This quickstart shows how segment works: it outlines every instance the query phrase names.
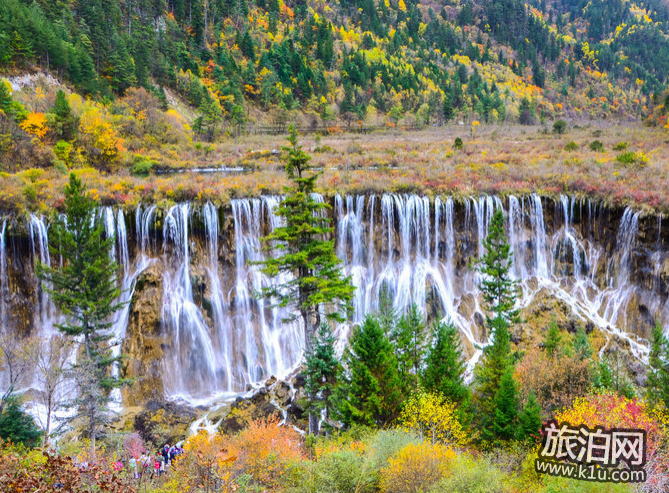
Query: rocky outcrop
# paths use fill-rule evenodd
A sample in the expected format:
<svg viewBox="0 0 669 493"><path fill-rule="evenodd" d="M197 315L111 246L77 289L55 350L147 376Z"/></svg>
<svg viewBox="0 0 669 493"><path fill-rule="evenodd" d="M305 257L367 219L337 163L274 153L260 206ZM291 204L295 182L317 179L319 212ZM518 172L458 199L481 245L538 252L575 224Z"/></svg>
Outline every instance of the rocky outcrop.
<svg viewBox="0 0 669 493"><path fill-rule="evenodd" d="M188 406L162 400L152 400L147 403L144 410L135 416L134 423L134 430L140 434L147 444L153 445L152 449L156 449L166 444L173 445L187 437L190 424L196 419L197 415L196 411Z"/></svg>
<svg viewBox="0 0 669 493"><path fill-rule="evenodd" d="M127 376L133 379L133 384L123 390L124 403L130 406L141 405L147 402L163 399L163 373L171 370L162 366L165 337L161 329L162 315L161 311L163 290L162 285L162 278L158 264L154 264L138 277L130 308L129 321L123 347L123 353L128 356L127 369Z"/></svg>

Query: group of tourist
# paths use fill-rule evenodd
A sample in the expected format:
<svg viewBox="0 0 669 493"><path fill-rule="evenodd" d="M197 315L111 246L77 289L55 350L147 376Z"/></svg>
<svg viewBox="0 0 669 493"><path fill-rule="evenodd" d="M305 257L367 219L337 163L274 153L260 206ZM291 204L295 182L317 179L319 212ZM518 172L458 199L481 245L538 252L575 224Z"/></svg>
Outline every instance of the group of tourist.
<svg viewBox="0 0 669 493"><path fill-rule="evenodd" d="M148 450L143 452L139 457L131 456L129 459L125 458L118 461L113 464L113 469L117 471L127 470L136 480L145 475L152 477L157 477L165 473L172 463L175 458L183 452L183 448L179 446L170 446L166 444L159 451L155 456L151 455Z"/></svg>

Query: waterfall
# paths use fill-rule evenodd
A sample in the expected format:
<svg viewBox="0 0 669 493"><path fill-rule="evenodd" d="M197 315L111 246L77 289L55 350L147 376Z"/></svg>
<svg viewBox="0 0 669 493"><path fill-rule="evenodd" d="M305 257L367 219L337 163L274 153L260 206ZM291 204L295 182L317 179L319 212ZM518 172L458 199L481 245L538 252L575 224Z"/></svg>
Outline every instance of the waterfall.
<svg viewBox="0 0 669 493"><path fill-rule="evenodd" d="M115 226L112 236L108 230L108 236L116 238L117 248L112 250L113 257L119 265L120 275L117 280L120 292L118 301L121 305L121 309L114 314L110 331L112 335L112 357L117 358L121 353L121 345L126 335L126 331L129 321L130 305L135 289L137 279L148 267L153 262L145 255L140 255L133 266L130 262L127 230L123 210L119 209L116 215L116 222L110 221L110 227ZM122 407L122 399L121 392L118 388L112 390L110 407L118 412ZM116 378L119 374L119 364L114 364L111 371ZM142 208L138 207L139 215ZM111 217L114 216L112 210Z"/></svg>
<svg viewBox="0 0 669 493"><path fill-rule="evenodd" d="M278 279L269 280L256 263L266 260L265 249L261 248L262 226L260 219L264 217L270 232L282 222L273 212L281 200L277 197L264 197L260 199L248 199L232 200L231 205L234 222L235 240L235 259L236 281L234 286L233 317L233 344L241 354L236 359L236 381L246 383L258 382L271 375L281 375L298 363L301 357L304 340L303 330L296 319L283 324L284 319L295 318L285 310L254 296L264 288L283 283L289 279L288 274L281 274Z"/></svg>
<svg viewBox="0 0 669 493"><path fill-rule="evenodd" d="M172 206L164 217L163 236L163 252L167 256L171 254L172 260L177 266L176 271L167 270L164 275L163 308L163 326L166 342L170 349L164 362L165 386L172 395L188 396L218 388L219 384L217 370L215 350L207 324L201 312L193 299L193 290L190 272L189 221L191 212L189 203Z"/></svg>
<svg viewBox="0 0 669 493"><path fill-rule="evenodd" d="M49 253L49 243L47 226L42 217L31 214L29 220L29 230L32 255L34 259L49 267L51 266L51 259ZM37 329L45 336L50 336L53 332L53 328L55 321L55 308L52 302L43 288L40 281L36 279L37 285L36 289L38 294L35 318L38 325Z"/></svg>
<svg viewBox="0 0 669 493"><path fill-rule="evenodd" d="M233 359L232 348L233 343L230 332L229 315L229 309L226 304L219 274L218 244L219 234L219 224L218 209L208 202L203 209L204 226L209 260L208 273L210 285L213 319L222 359L224 391L228 392L234 390L233 372L232 363Z"/></svg>
<svg viewBox="0 0 669 493"><path fill-rule="evenodd" d="M546 255L546 231L543 214L543 208L541 198L536 194L532 194L532 212L531 219L533 230L534 259L535 261L535 276L541 280L547 279L549 275L549 270Z"/></svg>
<svg viewBox="0 0 669 493"><path fill-rule="evenodd" d="M6 251L6 237L5 237L7 222L6 216L2 221L2 228L0 232L0 331L9 331L6 308L6 302L8 295L8 277Z"/></svg>
<svg viewBox="0 0 669 493"><path fill-rule="evenodd" d="M387 194L379 195L335 195L331 212L335 227L335 249L343 269L356 287L351 322L334 327L340 349L344 346L352 325L361 322L365 314L378 311L380 294L386 288L393 306L401 313L415 302L430 320L442 319L452 322L461 332L470 372L490 338L484 326L477 275L468 264L484 253L483 243L495 210L504 210L508 238L514 262L511 274L522 286L518 307L528 307L539 297L551 296L569 305L577 318L628 341L634 354L642 360L647 356L647 345L633 333L636 315L631 311L643 302L653 317L669 320L669 303L660 295L661 287L635 286L634 270L647 253L639 242L641 214L629 208L623 212L614 241L603 242L601 230L608 215L599 202L560 196L554 203L535 194L502 199L492 196L469 197L460 202L446 196L429 198L411 194ZM119 265L117 279L122 309L114 315L110 329L113 343L123 341L128 327L130 305L138 279L153 263L162 279L161 329L164 335L162 374L166 395L196 403L224 394L242 392L272 376L284 377L301 362L304 341L303 327L292 310L276 306L274 301L257 296L264 288L275 287L291 279L291 273L282 273L277 280L264 275L259 264L279 252L275 245L264 244L262 238L284 224L275 211L281 197L265 197L232 200L229 208L222 209L210 203L199 206L184 203L162 210L154 205L138 205L132 221L123 211L104 206L98 213L108 238L114 238L112 256ZM0 315L4 326L12 319L14 297L9 294L9 274L15 275L15 261L7 262L7 236L11 233L6 216L0 227ZM33 214L27 222L31 259L49 265L58 258L49 256L47 221ZM42 335L50 335L59 315L39 285L35 285L33 325ZM651 225L653 251L648 253L647 264L657 277L663 266L661 223ZM112 408L121 407L121 393L114 390ZM311 198L320 204L326 200L316 193ZM120 345L113 345L113 355L119 355Z"/></svg>

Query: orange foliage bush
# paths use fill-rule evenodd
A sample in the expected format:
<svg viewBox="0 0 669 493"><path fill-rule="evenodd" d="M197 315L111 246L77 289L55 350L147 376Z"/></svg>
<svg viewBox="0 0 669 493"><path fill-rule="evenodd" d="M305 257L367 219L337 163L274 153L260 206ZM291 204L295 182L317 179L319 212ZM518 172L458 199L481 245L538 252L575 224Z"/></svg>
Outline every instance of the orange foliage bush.
<svg viewBox="0 0 669 493"><path fill-rule="evenodd" d="M74 493L86 493L94 491L101 493L132 493L136 491L134 485L128 483L122 473L113 469L110 463L103 462L83 468L79 467L70 457L65 457L37 449L29 451L19 446L11 445L0 440L0 492L25 492L58 491Z"/></svg>
<svg viewBox="0 0 669 493"><path fill-rule="evenodd" d="M189 438L184 445L184 454L177 458L169 483L171 488L178 490L200 489L223 492L234 491L238 488L237 480L243 475L252 478L253 483L269 488L277 484L290 465L305 458L302 437L294 429L279 425L278 419L270 418L266 420L251 421L249 426L235 436L216 434L211 436L203 432Z"/></svg>
<svg viewBox="0 0 669 493"><path fill-rule="evenodd" d="M389 465L381 471L380 490L385 493L420 493L428 490L448 474L450 464L456 455L452 450L438 444L434 445L426 443L417 444L409 444L402 449L393 457L389 459Z"/></svg>
<svg viewBox="0 0 669 493"><path fill-rule="evenodd" d="M270 484L280 478L288 468L290 464L305 457L302 436L292 428L285 426L279 426L278 418L269 418L265 420L253 421L235 437L233 448L239 457L239 462L244 464L242 468L245 473L250 474L258 481L263 484Z"/></svg>
<svg viewBox="0 0 669 493"><path fill-rule="evenodd" d="M591 379L590 362L586 359L582 361L576 356L572 357L562 356L556 359L551 359L541 350L534 348L528 351L516 367L515 374L519 383L523 400L526 400L530 393L534 393L542 409L542 415L544 419L550 418L555 411L571 405L576 398L586 394L590 386Z"/></svg>

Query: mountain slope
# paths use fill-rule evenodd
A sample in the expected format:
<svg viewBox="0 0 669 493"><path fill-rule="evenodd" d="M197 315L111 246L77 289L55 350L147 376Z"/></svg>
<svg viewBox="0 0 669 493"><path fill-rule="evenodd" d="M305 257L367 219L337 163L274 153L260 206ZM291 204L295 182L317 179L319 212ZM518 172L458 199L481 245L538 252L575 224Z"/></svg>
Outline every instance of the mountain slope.
<svg viewBox="0 0 669 493"><path fill-rule="evenodd" d="M638 4L616 0L544 0L527 4L517 0L478 0L474 2L433 2L355 0L325 1L237 0L5 0L0 7L0 62L6 73L36 67L52 70L73 85L80 93L106 98L124 94L129 87L144 86L164 100L163 87L173 88L201 112L194 129L201 137L212 141L222 130L223 121L240 130L250 119L259 124L282 123L290 110L299 110L311 125L350 124L351 120L385 125L439 123L452 118L529 123L542 118L646 117L652 110L669 74L669 8L659 0L648 0Z"/></svg>

